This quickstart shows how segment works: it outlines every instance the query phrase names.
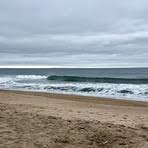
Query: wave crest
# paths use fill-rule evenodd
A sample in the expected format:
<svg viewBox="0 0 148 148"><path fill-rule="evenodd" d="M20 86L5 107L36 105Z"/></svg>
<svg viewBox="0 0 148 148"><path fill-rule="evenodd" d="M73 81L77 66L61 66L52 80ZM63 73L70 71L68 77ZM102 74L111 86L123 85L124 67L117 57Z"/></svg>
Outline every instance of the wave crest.
<svg viewBox="0 0 148 148"><path fill-rule="evenodd" d="M102 83L109 83L124 84L148 84L148 78L135 79L125 78L119 78L103 77L87 77L71 76L62 76L52 75L50 76L46 79L53 81L58 81L73 82L90 82L97 83L95 82Z"/></svg>
<svg viewBox="0 0 148 148"><path fill-rule="evenodd" d="M32 80L39 79L46 79L47 77L46 76L38 75L17 75L16 78L19 79L34 79Z"/></svg>

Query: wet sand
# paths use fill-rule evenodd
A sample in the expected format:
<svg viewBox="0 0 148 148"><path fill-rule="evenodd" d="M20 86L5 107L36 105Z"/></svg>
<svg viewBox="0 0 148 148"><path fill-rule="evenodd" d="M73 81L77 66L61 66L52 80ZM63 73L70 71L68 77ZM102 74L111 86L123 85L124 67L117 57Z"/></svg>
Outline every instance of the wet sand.
<svg viewBox="0 0 148 148"><path fill-rule="evenodd" d="M7 91L1 90L0 93L0 148L148 148L148 102L120 100L105 98L86 97L70 95L54 94L31 92L11 91Z"/></svg>

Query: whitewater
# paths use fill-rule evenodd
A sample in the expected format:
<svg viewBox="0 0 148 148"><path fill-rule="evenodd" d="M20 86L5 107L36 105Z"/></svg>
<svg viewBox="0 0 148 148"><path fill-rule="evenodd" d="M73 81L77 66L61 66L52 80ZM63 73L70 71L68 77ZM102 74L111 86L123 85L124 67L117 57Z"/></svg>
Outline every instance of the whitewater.
<svg viewBox="0 0 148 148"><path fill-rule="evenodd" d="M124 99L137 100L144 101L148 101L148 84L147 79L125 79L121 78L115 79L116 78L110 79L112 78L90 77L67 76L49 75L51 76L45 75L24 75L20 74L22 75L1 75L0 78L0 89L18 90L33 91L56 93L71 94L88 96L111 97Z"/></svg>

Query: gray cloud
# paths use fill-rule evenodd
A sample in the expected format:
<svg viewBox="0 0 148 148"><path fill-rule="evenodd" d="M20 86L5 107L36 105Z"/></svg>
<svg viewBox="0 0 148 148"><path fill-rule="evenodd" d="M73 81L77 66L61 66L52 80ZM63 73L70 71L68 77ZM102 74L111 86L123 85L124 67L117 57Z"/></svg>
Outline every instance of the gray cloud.
<svg viewBox="0 0 148 148"><path fill-rule="evenodd" d="M148 19L147 15L148 11L148 1L144 0L126 0L122 1L114 0L103 0L105 1L97 0L61 0L63 1L55 0L15 0L11 1L5 0L1 0L0 5L0 66L9 65L30 65L34 66L38 65L61 66L65 67L69 66L80 67L107 67L148 66L148 62L147 58L148 54Z"/></svg>

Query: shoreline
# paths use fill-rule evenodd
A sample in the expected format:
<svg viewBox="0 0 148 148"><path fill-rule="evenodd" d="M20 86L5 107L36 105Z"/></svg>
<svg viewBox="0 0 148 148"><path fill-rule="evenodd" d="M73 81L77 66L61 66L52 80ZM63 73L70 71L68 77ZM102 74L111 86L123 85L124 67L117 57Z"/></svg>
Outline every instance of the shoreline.
<svg viewBox="0 0 148 148"><path fill-rule="evenodd" d="M133 101L91 97L79 96L74 95L52 94L47 93L19 91L9 90L0 90L0 147L5 147L9 148L16 147L23 147L36 148L49 147L58 148L56 147L65 148L98 148L96 147L105 148L127 148L125 147L134 148L148 148L148 103L146 102Z"/></svg>
<svg viewBox="0 0 148 148"><path fill-rule="evenodd" d="M45 92L39 91L21 90L5 89L0 89L0 92L15 93L21 94L21 93L29 95L35 95L40 96L53 97L53 98L55 97L59 99L65 99L63 100L67 99L73 101L77 101L84 102L86 101L92 103L102 103L114 105L129 106L135 105L134 106L148 107L148 101L130 100L122 98L112 97L91 96L87 96L74 94L55 93Z"/></svg>

